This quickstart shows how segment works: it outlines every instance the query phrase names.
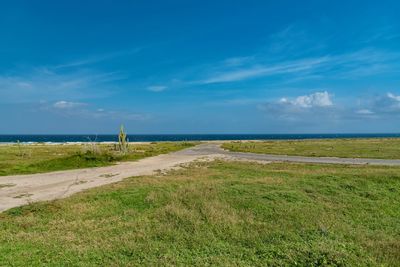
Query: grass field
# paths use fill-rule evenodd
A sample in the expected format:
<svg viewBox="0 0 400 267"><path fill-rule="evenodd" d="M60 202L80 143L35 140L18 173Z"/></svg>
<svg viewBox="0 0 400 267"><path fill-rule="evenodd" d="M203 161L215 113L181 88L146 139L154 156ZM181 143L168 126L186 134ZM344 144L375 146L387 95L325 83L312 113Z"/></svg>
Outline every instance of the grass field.
<svg viewBox="0 0 400 267"><path fill-rule="evenodd" d="M264 266L400 266L400 167L293 164L283 163L265 164L216 161L209 163L197 163L185 168L158 175L130 178L118 183L89 190L65 199L44 203L38 203L12 209L0 215L0 265L31 266L47 265L58 266L116 266L120 265L143 266L171 265Z"/></svg>
<svg viewBox="0 0 400 267"><path fill-rule="evenodd" d="M247 152L267 154L292 155L301 156L330 157L376 158L381 159L400 159L400 138L380 138L378 139L330 139L308 140L292 140L252 142L231 142L223 144L223 148L233 151L240 152Z"/></svg>
<svg viewBox="0 0 400 267"><path fill-rule="evenodd" d="M180 142L159 142L161 143L138 144L130 144L129 153L122 155L115 150L113 144L107 144L93 145L89 144L81 145L46 145L42 144L36 145L4 145L0 146L0 176L16 174L27 174L90 167L106 166L114 163L120 161L137 160L142 158L171 152L183 149L194 145L196 143Z"/></svg>

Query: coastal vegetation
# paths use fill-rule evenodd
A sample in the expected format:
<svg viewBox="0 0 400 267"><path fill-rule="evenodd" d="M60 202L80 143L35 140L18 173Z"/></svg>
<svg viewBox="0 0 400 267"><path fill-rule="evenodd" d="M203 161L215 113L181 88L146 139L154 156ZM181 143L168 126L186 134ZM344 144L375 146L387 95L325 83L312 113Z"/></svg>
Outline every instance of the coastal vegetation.
<svg viewBox="0 0 400 267"><path fill-rule="evenodd" d="M324 157L364 158L393 159L400 159L400 138L371 138L367 139L328 139L306 140L283 140L263 141L257 142L253 141L243 142L238 141L234 142L224 143L222 147L229 150L237 152L246 152L268 154L303 156Z"/></svg>
<svg viewBox="0 0 400 267"><path fill-rule="evenodd" d="M117 147L120 152L124 154L128 153L129 149L129 141L123 125L121 125L120 130L118 137L118 145Z"/></svg>
<svg viewBox="0 0 400 267"><path fill-rule="evenodd" d="M81 168L105 166L121 161L132 161L147 157L154 156L179 150L190 147L197 143L191 142L163 142L140 144L130 143L124 142L122 152L119 148L119 144L101 144L94 142L89 142L84 144L32 144L26 145L19 143L12 145L0 145L0 176L19 174L26 174L46 172Z"/></svg>
<svg viewBox="0 0 400 267"><path fill-rule="evenodd" d="M0 214L0 265L31 266L54 265L93 266L128 265L132 266L151 265L169 265L268 266L400 266L400 190L400 167L278 163L264 164L237 162L215 161L211 162L197 162L183 168L151 176L129 178L117 183L85 191L61 200L36 203L12 209Z"/></svg>

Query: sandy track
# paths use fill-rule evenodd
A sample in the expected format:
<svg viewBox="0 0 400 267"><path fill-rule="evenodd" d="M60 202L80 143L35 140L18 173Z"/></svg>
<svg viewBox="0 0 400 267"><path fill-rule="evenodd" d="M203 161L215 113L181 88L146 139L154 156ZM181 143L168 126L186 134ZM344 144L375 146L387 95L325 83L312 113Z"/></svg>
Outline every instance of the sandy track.
<svg viewBox="0 0 400 267"><path fill-rule="evenodd" d="M366 164L396 166L400 166L400 160L360 159L347 158L309 157L290 156L280 155L269 155L249 153L232 152L221 149L219 143L212 143L202 144L195 147L176 152L143 159L136 162L128 162L106 167L91 168L30 175L0 176L0 212L10 208L20 206L32 202L57 199L62 198L86 189L116 182L128 177L153 174L156 170L167 170L183 164L204 158L212 159L219 158L238 160L253 161L267 163L273 161L304 162L309 163L350 164Z"/></svg>
<svg viewBox="0 0 400 267"><path fill-rule="evenodd" d="M178 152L151 157L140 160L136 162L126 162L111 166L63 171L28 175L16 175L0 177L0 212L5 210L32 202L50 200L63 198L86 189L116 182L128 177L154 174L153 173L158 170L167 170L183 164L206 157L201 153L192 153L189 151L184 150ZM206 158L211 158L216 155L211 155Z"/></svg>

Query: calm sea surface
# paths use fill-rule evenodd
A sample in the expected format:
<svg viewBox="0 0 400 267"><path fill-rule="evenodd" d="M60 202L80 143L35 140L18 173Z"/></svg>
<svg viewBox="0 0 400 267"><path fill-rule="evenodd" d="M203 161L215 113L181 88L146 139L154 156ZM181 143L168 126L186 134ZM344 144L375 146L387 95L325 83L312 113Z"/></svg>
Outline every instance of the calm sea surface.
<svg viewBox="0 0 400 267"><path fill-rule="evenodd" d="M400 137L400 134L172 134L168 135L128 135L129 141L133 142L150 141L193 141L197 140L201 141L220 140L280 140L287 139L291 140L302 139L337 138L371 138L394 137ZM0 143L23 142L50 142L54 143L71 142L87 142L91 141L104 142L109 142L118 141L117 135L93 135L84 134L80 135L0 135Z"/></svg>

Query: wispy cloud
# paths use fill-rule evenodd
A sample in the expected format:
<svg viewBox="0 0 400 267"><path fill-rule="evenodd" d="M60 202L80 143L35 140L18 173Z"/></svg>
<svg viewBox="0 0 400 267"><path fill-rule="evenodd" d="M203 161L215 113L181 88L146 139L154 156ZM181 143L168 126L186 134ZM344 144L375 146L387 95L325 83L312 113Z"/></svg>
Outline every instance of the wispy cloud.
<svg viewBox="0 0 400 267"><path fill-rule="evenodd" d="M150 114L141 113L137 112L132 112L124 110L109 109L96 107L96 105L91 104L87 103L67 101L63 100L59 100L51 103L44 101L38 104L38 109L42 111L50 112L63 117L74 117L82 119L96 119L122 121L138 121L147 120L151 118Z"/></svg>
<svg viewBox="0 0 400 267"><path fill-rule="evenodd" d="M356 114L365 115L370 115L375 114L374 112L368 109L360 109L355 111Z"/></svg>
<svg viewBox="0 0 400 267"><path fill-rule="evenodd" d="M72 68L77 67L94 64L97 63L104 61L111 60L119 57L132 55L137 53L141 51L143 48L135 48L131 49L100 54L95 55L87 57L65 63L50 67L51 68L55 69Z"/></svg>
<svg viewBox="0 0 400 267"><path fill-rule="evenodd" d="M395 26L391 25L390 26L386 25L384 26L377 27L373 29L368 29L368 30L365 34L367 37L363 39L361 43L366 43L368 44L376 42L380 42L391 41L394 39L400 38L400 34L398 29Z"/></svg>
<svg viewBox="0 0 400 267"><path fill-rule="evenodd" d="M0 75L0 103L24 106L25 103L31 105L38 112L44 112L62 117L66 117L95 120L100 119L107 121L131 121L146 120L152 117L148 114L126 110L121 110L114 108L109 108L99 107L89 102L94 103L93 99L107 97L113 94L116 87L115 82L126 79L125 75L118 71L108 72L104 72L91 67L79 68L82 66L96 63L100 61L107 60L130 53L134 53L136 51L125 51L90 58L66 64L61 64L57 66L38 66L30 68L26 68Z"/></svg>
<svg viewBox="0 0 400 267"><path fill-rule="evenodd" d="M239 68L233 68L230 66L222 66L203 80L199 81L200 84L206 84L234 82L263 77L282 75L291 75L292 78L301 77L303 80L305 76L318 77L321 73L325 76L333 75L337 78L343 77L360 77L370 75L371 73L378 74L388 72L395 72L399 70L393 66L399 65L397 60L400 58L400 54L381 51L373 49L364 49L354 52L335 55L324 55L319 57L305 58L289 61L283 61L276 63L259 63L260 59L254 58L254 60Z"/></svg>
<svg viewBox="0 0 400 267"><path fill-rule="evenodd" d="M119 51L82 58L78 60L57 65L49 66L35 66L30 68L18 69L8 73L0 74L0 102L33 102L39 99L52 100L65 96L77 99L87 97L98 97L102 95L108 95L113 92L106 87L113 82L126 79L126 75L119 71L113 71L105 72L85 65L89 65L123 56L129 55L140 52L142 48L134 48L134 49ZM80 67L85 66L85 68Z"/></svg>
<svg viewBox="0 0 400 267"><path fill-rule="evenodd" d="M328 49L329 40L328 36L324 37L319 34L315 35L307 31L305 27L298 24L294 24L286 27L276 33L269 36L265 45L253 54L233 57L206 65L201 69L197 68L197 79L187 82L187 84L206 84L229 83L244 81L252 79L258 79L276 76L284 77L286 81L297 81L306 79L310 77L315 78L356 78L368 76L372 74L377 75L387 73L392 73L399 72L400 68L400 53L389 50L382 50L372 47L364 47L351 51L339 53L332 53L332 49ZM393 34L392 30L386 32L381 34L380 38L396 38Z"/></svg>
<svg viewBox="0 0 400 267"><path fill-rule="evenodd" d="M267 66L263 65L250 66L250 67L237 70L228 71L216 74L202 81L202 83L207 84L214 83L231 82L238 81L264 76L269 76L281 74L296 73L312 69L317 67L317 66L329 61L329 57L322 57L318 58L313 58L294 61L285 62Z"/></svg>
<svg viewBox="0 0 400 267"><path fill-rule="evenodd" d="M159 84L145 86L147 90L155 92L165 91L166 87L182 88L196 86L239 82L258 79L279 78L281 84L288 83L296 83L309 80L317 81L323 79L356 79L369 76L400 72L400 53L382 50L372 47L361 47L357 50L339 53L328 50L329 37L325 38L307 31L308 28L297 24L293 24L286 27L267 38L267 43L252 54L232 56L213 62L204 63L200 65L186 66L183 70L171 73L169 77L155 82ZM172 85L170 81L177 78L181 79L180 83Z"/></svg>
<svg viewBox="0 0 400 267"><path fill-rule="evenodd" d="M148 85L147 90L154 92L161 92L167 89L169 87L162 85L152 85L154 86L149 86Z"/></svg>
<svg viewBox="0 0 400 267"><path fill-rule="evenodd" d="M126 78L121 73L115 72L103 72L86 70L84 71L73 71L68 73L55 71L47 68L42 67L28 70L18 75L0 75L0 102L32 102L40 100L51 100L58 99L62 97L68 97L77 99L90 97L91 98L111 94L107 89L107 85L114 81L120 80Z"/></svg>
<svg viewBox="0 0 400 267"><path fill-rule="evenodd" d="M362 101L362 110L367 110L371 113L369 114L374 114L378 116L399 116L400 114L400 95L396 95L392 93L388 93L383 95L379 95L366 100Z"/></svg>
<svg viewBox="0 0 400 267"><path fill-rule="evenodd" d="M61 100L62 101L58 101L53 104L53 107L57 109L68 109L75 108L83 106L87 105L85 104L87 103L76 102L72 102Z"/></svg>
<svg viewBox="0 0 400 267"><path fill-rule="evenodd" d="M269 55L282 58L289 56L300 56L310 52L311 51L316 51L320 50L326 46L324 38L319 37L318 39L309 32L309 28L304 25L294 23L287 26L270 35L267 42L265 50Z"/></svg>
<svg viewBox="0 0 400 267"><path fill-rule="evenodd" d="M247 56L245 57L237 57L229 58L223 61L223 64L227 66L228 67L236 67L241 66L247 63L252 61L255 58L252 56Z"/></svg>
<svg viewBox="0 0 400 267"><path fill-rule="evenodd" d="M216 101L207 102L206 105L211 106L246 106L260 104L264 103L268 100L264 98L252 98L240 97L242 98L237 98L227 99Z"/></svg>

